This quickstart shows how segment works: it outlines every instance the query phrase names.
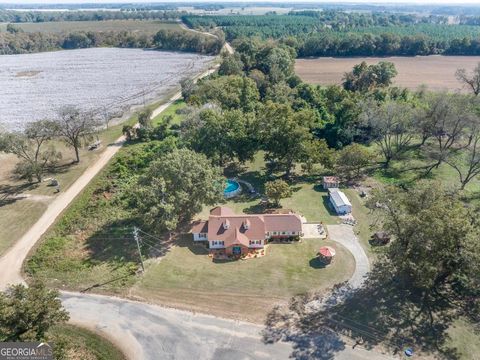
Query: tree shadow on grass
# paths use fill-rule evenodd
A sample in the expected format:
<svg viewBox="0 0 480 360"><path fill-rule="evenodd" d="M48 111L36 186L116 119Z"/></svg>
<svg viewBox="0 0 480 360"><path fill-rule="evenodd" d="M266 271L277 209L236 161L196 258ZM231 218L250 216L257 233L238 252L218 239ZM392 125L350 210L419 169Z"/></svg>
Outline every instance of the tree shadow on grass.
<svg viewBox="0 0 480 360"><path fill-rule="evenodd" d="M263 194L265 190L264 185L268 180L268 176L265 174L258 171L248 171L246 172L240 173L237 175L239 179L249 182L252 185L256 192L261 193Z"/></svg>
<svg viewBox="0 0 480 360"><path fill-rule="evenodd" d="M209 254L208 248L207 248L205 243L204 242L200 243L195 243L191 234L184 233L184 234L179 235L177 241L176 240L176 245L180 247L185 247L189 249L194 255L201 255L199 256L205 255L205 256Z"/></svg>
<svg viewBox="0 0 480 360"><path fill-rule="evenodd" d="M242 210L246 214L262 214L266 212L269 209L268 204L260 201L259 203L252 205Z"/></svg>
<svg viewBox="0 0 480 360"><path fill-rule="evenodd" d="M326 268L327 264L326 265L323 261L319 260L321 259L317 256L313 258L309 261L310 268L311 267L315 269L322 269Z"/></svg>
<svg viewBox="0 0 480 360"><path fill-rule="evenodd" d="M17 185L10 185L6 184L0 185L0 207L14 203L17 201L23 199L19 195L26 191L32 190L38 187L40 185L37 183L25 183Z"/></svg>
<svg viewBox="0 0 480 360"><path fill-rule="evenodd" d="M117 221L109 222L92 234L86 239L86 247L89 252L89 258L91 262L134 262L138 261L138 252L133 234L133 225L131 220L119 220Z"/></svg>
<svg viewBox="0 0 480 360"><path fill-rule="evenodd" d="M338 352L348 346L342 338L349 337L368 350L380 346L394 354L398 354L411 346L416 352L435 353L439 358L453 360L461 358L456 348L447 348L448 335L447 330L456 316L450 305L440 299L428 309L421 305L417 294L399 286L386 269L377 266L361 289L345 290L340 284L327 294L323 293L298 296L291 299L288 308L276 308L268 314L263 333L263 341L270 344L281 340L291 342L294 349L291 357L297 359L333 359Z"/></svg>

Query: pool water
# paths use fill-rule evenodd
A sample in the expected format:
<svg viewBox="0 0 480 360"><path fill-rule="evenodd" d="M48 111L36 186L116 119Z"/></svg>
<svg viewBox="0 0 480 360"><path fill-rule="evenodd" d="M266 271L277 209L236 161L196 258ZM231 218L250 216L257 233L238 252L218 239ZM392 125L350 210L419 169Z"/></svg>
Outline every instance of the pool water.
<svg viewBox="0 0 480 360"><path fill-rule="evenodd" d="M226 186L224 190L224 194L228 194L236 191L240 187L239 183L233 180L227 180L227 182Z"/></svg>

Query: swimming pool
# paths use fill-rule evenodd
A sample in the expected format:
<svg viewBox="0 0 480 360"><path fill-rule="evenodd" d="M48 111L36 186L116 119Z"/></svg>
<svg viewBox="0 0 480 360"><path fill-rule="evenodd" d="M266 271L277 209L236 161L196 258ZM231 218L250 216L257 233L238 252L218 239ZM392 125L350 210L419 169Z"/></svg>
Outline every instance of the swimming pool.
<svg viewBox="0 0 480 360"><path fill-rule="evenodd" d="M224 195L226 198L230 198L235 196L241 193L241 188L240 184L236 181L231 179L228 179L224 191Z"/></svg>

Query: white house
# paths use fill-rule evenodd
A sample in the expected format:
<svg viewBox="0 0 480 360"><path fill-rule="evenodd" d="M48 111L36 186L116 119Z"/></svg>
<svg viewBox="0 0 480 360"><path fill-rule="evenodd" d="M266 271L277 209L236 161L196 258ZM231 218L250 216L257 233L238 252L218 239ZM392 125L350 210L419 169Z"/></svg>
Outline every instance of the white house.
<svg viewBox="0 0 480 360"><path fill-rule="evenodd" d="M229 207L216 207L210 211L209 221L198 221L193 224L191 232L192 232L194 241L208 241L210 251L216 252L220 250L229 255L242 255L248 253L250 249L256 249L263 248L267 243L271 239L285 238L299 236L303 236L302 227L302 220L299 215L290 212L285 214L245 214L237 215Z"/></svg>
<svg viewBox="0 0 480 360"><path fill-rule="evenodd" d="M337 214L342 215L349 214L352 210L352 206L350 202L344 193L337 188L330 188L328 189L329 195L329 199Z"/></svg>

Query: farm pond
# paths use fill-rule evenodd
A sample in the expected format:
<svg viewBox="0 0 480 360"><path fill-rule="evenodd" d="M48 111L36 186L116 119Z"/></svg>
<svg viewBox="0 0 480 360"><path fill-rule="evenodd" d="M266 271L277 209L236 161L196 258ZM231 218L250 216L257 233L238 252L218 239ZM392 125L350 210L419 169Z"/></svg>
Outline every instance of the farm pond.
<svg viewBox="0 0 480 360"><path fill-rule="evenodd" d="M72 105L86 111L93 111L101 116L110 115L118 116L133 106L147 103L165 96L177 86L182 79L196 75L207 68L213 57L194 54L136 49L101 48L59 51L42 53L0 56L0 125L8 130L21 129L27 122L54 117L61 106Z"/></svg>

